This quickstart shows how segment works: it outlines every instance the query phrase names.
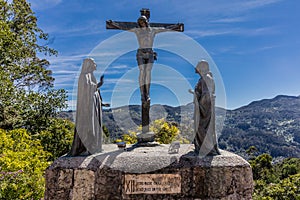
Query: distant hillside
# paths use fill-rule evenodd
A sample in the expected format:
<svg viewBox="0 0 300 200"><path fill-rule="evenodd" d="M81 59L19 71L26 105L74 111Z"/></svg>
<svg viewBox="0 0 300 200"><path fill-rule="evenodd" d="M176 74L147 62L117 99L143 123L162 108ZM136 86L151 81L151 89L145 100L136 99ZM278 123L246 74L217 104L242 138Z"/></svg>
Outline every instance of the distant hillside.
<svg viewBox="0 0 300 200"><path fill-rule="evenodd" d="M253 102L246 106L233 110L227 110L226 116L225 125L219 140L220 148L226 149L243 155L245 151L249 146L256 146L261 154L263 152L268 152L274 157L282 156L285 157L300 157L300 97L297 97L280 95L272 99L266 99Z"/></svg>
<svg viewBox="0 0 300 200"><path fill-rule="evenodd" d="M227 110L220 108L216 108L217 124L217 130L219 137L219 144L220 148L234 152L247 158L245 151L251 146L256 146L258 150L257 154L269 152L274 157L300 157L300 97L287 96L281 95L271 99L266 99L253 102L246 106L233 110ZM127 130L135 130L141 124L140 109L140 105L131 105L103 111L103 122L108 129L112 139L120 138L122 134L127 132ZM150 116L152 120L164 118L168 121L177 123L183 136L191 140L193 137L193 103L184 106L174 107L163 105L155 105L151 106ZM63 112L59 116L73 120L73 111ZM224 127L220 126L222 121L224 121Z"/></svg>

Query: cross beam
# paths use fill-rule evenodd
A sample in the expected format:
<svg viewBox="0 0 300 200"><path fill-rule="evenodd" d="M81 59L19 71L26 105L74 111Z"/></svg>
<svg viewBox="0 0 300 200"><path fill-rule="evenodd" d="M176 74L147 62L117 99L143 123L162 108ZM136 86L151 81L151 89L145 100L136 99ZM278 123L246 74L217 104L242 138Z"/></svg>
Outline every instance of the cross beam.
<svg viewBox="0 0 300 200"><path fill-rule="evenodd" d="M138 24L135 22L125 22L115 21L107 20L106 23L106 29L112 29L125 30L129 30L134 28L138 28ZM150 25L150 27L155 27L162 28L160 27L167 28L171 27L173 28L169 28L174 31L183 32L184 30L184 24L182 23L173 24L169 23L149 23ZM113 22L117 23L120 27L116 27L111 23Z"/></svg>

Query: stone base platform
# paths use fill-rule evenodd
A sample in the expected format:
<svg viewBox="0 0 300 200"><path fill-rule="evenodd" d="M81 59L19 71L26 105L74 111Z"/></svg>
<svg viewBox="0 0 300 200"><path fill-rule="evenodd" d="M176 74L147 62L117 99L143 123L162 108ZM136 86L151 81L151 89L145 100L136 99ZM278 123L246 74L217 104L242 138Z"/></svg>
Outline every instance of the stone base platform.
<svg viewBox="0 0 300 200"><path fill-rule="evenodd" d="M191 199L212 200L220 199L225 200L245 200L252 199L253 184L251 167L246 161L239 156L229 152L221 150L221 155L210 157L201 158L194 155L193 151L194 149L193 145L181 145L178 153L172 154L168 153L169 145L159 145L155 147L141 147L122 149L118 149L116 145L103 145L104 151L105 152L89 156L75 157L61 157L54 162L46 171L46 183L45 200L88 200L139 199L182 199L187 200Z"/></svg>

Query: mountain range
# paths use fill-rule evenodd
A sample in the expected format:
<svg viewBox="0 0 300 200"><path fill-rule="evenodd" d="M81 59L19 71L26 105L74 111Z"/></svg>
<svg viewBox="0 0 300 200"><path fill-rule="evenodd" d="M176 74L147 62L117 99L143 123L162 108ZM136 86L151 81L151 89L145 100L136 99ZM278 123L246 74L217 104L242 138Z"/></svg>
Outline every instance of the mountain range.
<svg viewBox="0 0 300 200"><path fill-rule="evenodd" d="M270 99L265 99L253 102L248 105L232 110L220 108L216 107L216 129L220 148L226 150L236 153L247 158L246 150L251 146L255 146L257 150L256 154L268 153L274 157L296 157L300 158L300 97L292 96L280 95ZM141 122L141 110L140 105L130 105L116 108L103 110L103 122L109 132L111 140L122 138L122 134L126 133L130 130L136 131ZM166 121L171 122L179 127L182 136L191 141L193 140L193 119L194 105L191 103L186 105L175 107L157 104L151 106L150 113L150 119L152 120L164 118ZM74 122L74 111L60 112L60 117L69 119Z"/></svg>

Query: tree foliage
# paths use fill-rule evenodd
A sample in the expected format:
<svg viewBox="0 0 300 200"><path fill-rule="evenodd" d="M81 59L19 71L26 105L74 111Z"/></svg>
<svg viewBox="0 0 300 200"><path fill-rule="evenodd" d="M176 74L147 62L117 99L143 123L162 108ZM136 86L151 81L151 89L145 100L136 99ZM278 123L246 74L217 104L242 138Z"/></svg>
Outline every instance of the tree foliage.
<svg viewBox="0 0 300 200"><path fill-rule="evenodd" d="M66 120L58 118L52 118L49 123L49 127L46 128L46 130L42 131L38 134L34 136L34 138L40 140L44 150L51 153L51 157L50 155L48 159L52 161L59 157L67 153L71 148L74 132L74 124L68 120Z"/></svg>
<svg viewBox="0 0 300 200"><path fill-rule="evenodd" d="M251 165L253 173L253 177L255 182L255 188L253 196L253 200L283 200L287 199L292 200L296 200L300 199L300 158L288 158L276 164L272 164L272 157L268 154L263 154L256 157L252 157L249 161ZM252 146L251 149L247 149L250 151L254 149Z"/></svg>
<svg viewBox="0 0 300 200"><path fill-rule="evenodd" d="M44 171L49 164L48 160L52 160L66 152L70 145L72 136L72 124L63 120L54 119L58 111L66 107L66 91L54 89L54 79L51 72L48 68L50 63L44 57L58 54L48 46L48 34L44 33L37 25L37 19L26 0L16 0L10 1L4 0L0 0L0 109L0 199L42 199L44 190Z"/></svg>
<svg viewBox="0 0 300 200"><path fill-rule="evenodd" d="M38 132L46 128L49 122L48 119L56 115L56 111L65 107L66 94L64 90L54 90L53 85L54 80L51 70L48 69L50 63L45 59L39 58L42 53L46 55L55 55L57 52L46 45L40 45L43 41L47 43L48 35L41 30L37 25L37 19L31 9L29 4L24 0L15 0L10 3L4 0L0 0L0 82L1 86L0 101L0 128L8 129L25 128L32 132Z"/></svg>
<svg viewBox="0 0 300 200"><path fill-rule="evenodd" d="M256 181L255 190L253 197L253 199L262 200L296 200L300 199L300 186L299 188L300 182L300 174L295 174L297 175L292 175L287 178L283 179L276 183L266 184L264 181L260 180Z"/></svg>
<svg viewBox="0 0 300 200"><path fill-rule="evenodd" d="M34 140L26 130L22 129L7 131L0 129L0 199L39 199L43 197L44 189L44 179L43 177L44 171L49 164L47 160L51 154L45 151L44 151L42 146L38 140Z"/></svg>
<svg viewBox="0 0 300 200"><path fill-rule="evenodd" d="M268 154L263 154L261 155L260 155L254 159L249 161L252 167L253 174L253 178L256 180L260 179L268 182L268 184L271 180L269 179L273 178L271 176L273 172L273 167L271 163L272 161L272 157Z"/></svg>
<svg viewBox="0 0 300 200"><path fill-rule="evenodd" d="M29 4L24 0L15 0L10 4L3 0L1 0L0 20L3 27L1 34L1 49L0 56L1 54L0 64L1 68L9 74L12 81L19 87L33 87L37 85L41 87L47 87L51 86L54 79L50 76L52 71L46 69L49 63L46 59L37 58L38 52L50 55L56 54L57 52L46 45L38 45L39 40L48 40L48 34L44 33L37 25L37 19L31 9Z"/></svg>

